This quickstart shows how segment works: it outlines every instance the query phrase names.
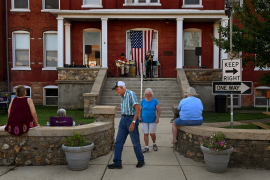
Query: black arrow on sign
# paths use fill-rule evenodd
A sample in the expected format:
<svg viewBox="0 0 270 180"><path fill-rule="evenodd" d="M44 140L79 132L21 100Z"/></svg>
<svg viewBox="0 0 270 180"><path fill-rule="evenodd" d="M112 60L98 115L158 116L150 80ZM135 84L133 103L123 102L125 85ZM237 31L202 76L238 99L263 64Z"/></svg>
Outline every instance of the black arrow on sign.
<svg viewBox="0 0 270 180"><path fill-rule="evenodd" d="M233 75L237 73L238 72L234 67L233 70L227 70L224 72L229 73L233 73Z"/></svg>

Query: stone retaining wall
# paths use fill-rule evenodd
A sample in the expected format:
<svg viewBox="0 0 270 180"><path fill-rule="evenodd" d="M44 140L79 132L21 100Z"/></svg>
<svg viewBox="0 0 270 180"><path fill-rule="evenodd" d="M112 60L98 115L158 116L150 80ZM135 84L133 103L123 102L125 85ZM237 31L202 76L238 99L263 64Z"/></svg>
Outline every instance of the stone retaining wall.
<svg viewBox="0 0 270 180"><path fill-rule="evenodd" d="M200 126L183 126L178 128L178 133L177 137L178 141L174 146L174 150L187 157L200 162L204 162L204 158L203 153L200 148L200 145L204 135L205 136L209 137L215 132L221 131L225 135L226 139L231 140L235 142L233 146L234 147L234 151L231 155L228 167L235 167L251 169L266 169L270 170L270 140L269 131L265 130L254 130L232 129L228 129L209 127L205 125Z"/></svg>
<svg viewBox="0 0 270 180"><path fill-rule="evenodd" d="M189 83L192 82L203 81L203 82L221 81L222 79L222 70L220 69L184 69Z"/></svg>
<svg viewBox="0 0 270 180"><path fill-rule="evenodd" d="M106 108L99 106L98 109L103 112L101 114L97 114L97 111L94 111L96 119L95 123L85 125L81 126L69 127L41 127L30 130L26 134L19 136L14 136L4 131L0 132L0 165L22 165L20 166L29 165L60 165L67 164L65 157L65 153L62 149L61 139L65 137L71 136L73 131L79 132L85 136L88 141L94 142L94 148L91 153L91 159L93 159L106 154L110 152L113 148L114 144L114 136L115 132L114 125L114 115L116 111L116 106L107 106Z"/></svg>

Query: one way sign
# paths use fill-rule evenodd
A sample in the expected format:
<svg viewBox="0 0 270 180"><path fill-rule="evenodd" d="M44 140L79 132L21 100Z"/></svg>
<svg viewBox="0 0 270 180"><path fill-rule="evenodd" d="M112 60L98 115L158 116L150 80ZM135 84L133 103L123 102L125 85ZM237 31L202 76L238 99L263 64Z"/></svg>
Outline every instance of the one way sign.
<svg viewBox="0 0 270 180"><path fill-rule="evenodd" d="M222 74L222 81L232 82L241 81L242 81L242 66L241 59L223 59Z"/></svg>
<svg viewBox="0 0 270 180"><path fill-rule="evenodd" d="M215 81L213 82L212 83L212 89L213 94L252 94L252 83L251 81L233 82L229 82Z"/></svg>

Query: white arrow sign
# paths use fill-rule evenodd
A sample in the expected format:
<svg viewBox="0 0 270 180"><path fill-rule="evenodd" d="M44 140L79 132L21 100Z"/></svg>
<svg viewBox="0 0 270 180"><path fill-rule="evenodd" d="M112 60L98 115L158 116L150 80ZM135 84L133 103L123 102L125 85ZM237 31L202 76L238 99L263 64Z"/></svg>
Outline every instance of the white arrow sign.
<svg viewBox="0 0 270 180"><path fill-rule="evenodd" d="M249 89L251 88L249 87L243 83L240 84L242 85L216 85L215 88L216 91L241 91L241 93L242 93L248 90Z"/></svg>

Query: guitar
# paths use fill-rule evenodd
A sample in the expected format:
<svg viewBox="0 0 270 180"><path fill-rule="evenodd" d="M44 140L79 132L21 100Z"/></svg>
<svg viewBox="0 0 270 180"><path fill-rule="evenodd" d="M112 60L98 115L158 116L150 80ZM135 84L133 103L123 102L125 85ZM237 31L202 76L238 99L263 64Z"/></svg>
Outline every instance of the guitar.
<svg viewBox="0 0 270 180"><path fill-rule="evenodd" d="M120 60L116 61L116 66L119 67L124 67L125 66L125 62L123 61L118 61Z"/></svg>

